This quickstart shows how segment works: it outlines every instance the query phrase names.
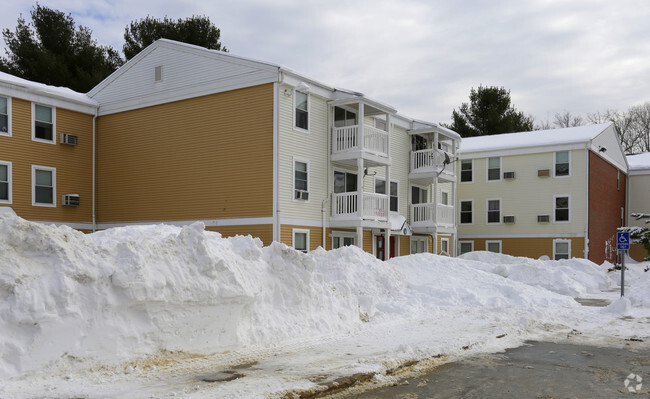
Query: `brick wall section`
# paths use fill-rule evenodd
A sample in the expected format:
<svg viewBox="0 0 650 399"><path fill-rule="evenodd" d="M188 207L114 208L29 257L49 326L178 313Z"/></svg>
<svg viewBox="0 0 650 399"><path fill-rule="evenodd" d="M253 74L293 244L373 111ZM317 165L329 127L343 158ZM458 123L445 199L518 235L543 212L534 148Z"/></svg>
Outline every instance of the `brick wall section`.
<svg viewBox="0 0 650 399"><path fill-rule="evenodd" d="M616 233L616 229L621 226L621 208L625 208L626 182L627 178L624 172L620 172L620 180L618 180L618 169L591 151L589 157L589 243L589 252L588 259L600 265L605 259L605 242ZM572 204L573 207L577 207L581 204ZM619 183L617 188L617 179Z"/></svg>

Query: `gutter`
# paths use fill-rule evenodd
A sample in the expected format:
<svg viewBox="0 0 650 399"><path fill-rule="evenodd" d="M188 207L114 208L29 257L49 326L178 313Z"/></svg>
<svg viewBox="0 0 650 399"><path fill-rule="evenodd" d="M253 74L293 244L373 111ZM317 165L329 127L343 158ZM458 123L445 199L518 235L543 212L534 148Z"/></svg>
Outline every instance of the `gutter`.
<svg viewBox="0 0 650 399"><path fill-rule="evenodd" d="M96 121L98 114L99 108L97 108L93 117L92 124L92 232L94 233L96 230L96 173Z"/></svg>

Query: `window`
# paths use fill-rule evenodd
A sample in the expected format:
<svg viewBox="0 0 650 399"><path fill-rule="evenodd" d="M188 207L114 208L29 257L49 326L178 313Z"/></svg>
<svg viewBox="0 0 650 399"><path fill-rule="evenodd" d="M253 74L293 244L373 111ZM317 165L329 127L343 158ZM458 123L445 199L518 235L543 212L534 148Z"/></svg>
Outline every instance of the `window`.
<svg viewBox="0 0 650 399"><path fill-rule="evenodd" d="M309 236L310 234L309 230L293 229L293 247L297 250L306 253L309 251Z"/></svg>
<svg viewBox="0 0 650 399"><path fill-rule="evenodd" d="M56 169L54 168L32 165L32 205L37 206L45 206L56 207Z"/></svg>
<svg viewBox="0 0 650 399"><path fill-rule="evenodd" d="M294 199L307 200L309 197L305 197L304 193L309 191L309 178L308 180L309 165L308 161L298 160L294 159Z"/></svg>
<svg viewBox="0 0 650 399"><path fill-rule="evenodd" d="M472 218L473 202L472 200L468 200L466 201L460 201L460 223L463 224L472 224L473 222Z"/></svg>
<svg viewBox="0 0 650 399"><path fill-rule="evenodd" d="M461 172L460 181L463 182L472 182L473 180L473 160L469 159L470 160L461 160Z"/></svg>
<svg viewBox="0 0 650 399"><path fill-rule="evenodd" d="M496 181L501 180L501 157L493 157L488 159L488 166L487 181Z"/></svg>
<svg viewBox="0 0 650 399"><path fill-rule="evenodd" d="M294 93L294 99L295 115L294 117L295 127L301 129L308 130L309 98L308 94L296 90Z"/></svg>
<svg viewBox="0 0 650 399"><path fill-rule="evenodd" d="M412 193L411 198L412 204L423 204L428 202L428 190L424 188L417 186L412 186Z"/></svg>
<svg viewBox="0 0 650 399"><path fill-rule="evenodd" d="M423 136L417 135L413 135L412 137L411 135L412 147L412 151L418 151L427 149L428 143L427 138Z"/></svg>
<svg viewBox="0 0 650 399"><path fill-rule="evenodd" d="M620 190L620 170L617 170L617 190L621 191Z"/></svg>
<svg viewBox="0 0 650 399"><path fill-rule="evenodd" d="M460 255L461 255L465 253L472 252L474 249L474 242L472 241L459 241L459 249Z"/></svg>
<svg viewBox="0 0 650 399"><path fill-rule="evenodd" d="M334 107L334 126L337 127L353 126L357 124L357 114L349 110L339 107Z"/></svg>
<svg viewBox="0 0 650 399"><path fill-rule="evenodd" d="M489 224L500 223L500 213L501 207L500 208L501 199L493 199L491 200L487 200L487 223Z"/></svg>
<svg viewBox="0 0 650 399"><path fill-rule="evenodd" d="M420 237L412 236L410 237L411 249L411 254L422 253L428 253L428 238L426 237Z"/></svg>
<svg viewBox="0 0 650 399"><path fill-rule="evenodd" d="M570 197L563 195L554 196L554 201L555 217L554 222L570 222Z"/></svg>
<svg viewBox="0 0 650 399"><path fill-rule="evenodd" d="M571 253L571 240L566 240L558 239L553 241L554 249L554 260L566 259L570 259Z"/></svg>
<svg viewBox="0 0 650 399"><path fill-rule="evenodd" d="M12 196L11 177L12 173L11 168L12 163L8 162L4 162L0 161L0 203L7 204L11 204L12 200Z"/></svg>
<svg viewBox="0 0 650 399"><path fill-rule="evenodd" d="M441 191L441 204L444 205L449 205L449 193L446 191Z"/></svg>
<svg viewBox="0 0 650 399"><path fill-rule="evenodd" d="M159 82L162 81L162 66L157 66L155 67L154 68L154 80L155 82Z"/></svg>
<svg viewBox="0 0 650 399"><path fill-rule="evenodd" d="M440 241L440 249L439 254L442 254L449 255L449 238L441 238Z"/></svg>
<svg viewBox="0 0 650 399"><path fill-rule="evenodd" d="M570 174L570 157L568 151L564 151L560 152L555 152L555 177L567 176L571 175Z"/></svg>
<svg viewBox="0 0 650 399"><path fill-rule="evenodd" d="M502 241L499 240L495 241L491 241L487 240L486 243L486 250L490 252L499 253L503 252L502 251L501 246L502 248Z"/></svg>
<svg viewBox="0 0 650 399"><path fill-rule="evenodd" d="M334 193L357 192L357 175L353 173L337 171L334 171Z"/></svg>
<svg viewBox="0 0 650 399"><path fill-rule="evenodd" d="M33 127L32 138L33 140L47 142L55 144L55 108L37 104L33 104L32 110L33 120Z"/></svg>
<svg viewBox="0 0 650 399"><path fill-rule="evenodd" d="M395 181L390 181L390 192L389 196L390 206L390 212L398 212L398 183ZM384 194L386 193L386 183L384 179L375 177L375 193Z"/></svg>
<svg viewBox="0 0 650 399"><path fill-rule="evenodd" d="M355 245L355 237L356 237L355 233L345 232L332 232L332 248L335 249L345 246L350 246Z"/></svg>
<svg viewBox="0 0 650 399"><path fill-rule="evenodd" d="M6 97L0 97L0 135L4 135L9 136L11 135L11 123L10 125L11 104L10 99Z"/></svg>

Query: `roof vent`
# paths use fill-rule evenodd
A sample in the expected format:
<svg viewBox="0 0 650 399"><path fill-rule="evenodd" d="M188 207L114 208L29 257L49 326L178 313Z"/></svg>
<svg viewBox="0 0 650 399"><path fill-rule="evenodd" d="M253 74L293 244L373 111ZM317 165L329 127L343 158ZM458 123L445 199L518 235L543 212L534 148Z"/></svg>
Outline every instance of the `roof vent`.
<svg viewBox="0 0 650 399"><path fill-rule="evenodd" d="M155 82L163 81L162 80L162 66L156 66L154 70L154 78Z"/></svg>

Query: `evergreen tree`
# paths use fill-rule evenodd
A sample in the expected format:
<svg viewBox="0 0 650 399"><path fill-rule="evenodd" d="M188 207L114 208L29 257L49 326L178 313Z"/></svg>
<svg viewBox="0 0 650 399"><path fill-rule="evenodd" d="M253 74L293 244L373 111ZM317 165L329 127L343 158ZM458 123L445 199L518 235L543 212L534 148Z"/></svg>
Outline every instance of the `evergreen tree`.
<svg viewBox="0 0 650 399"><path fill-rule="evenodd" d="M87 92L120 66L123 62L117 51L110 47L100 46L92 38L92 30L82 26L77 27L71 15L37 4L31 12L32 22L28 24L21 16L17 19L18 24L14 32L4 28L3 34L8 56L0 58L0 70L25 79L56 86L64 86L80 92Z"/></svg>
<svg viewBox="0 0 650 399"><path fill-rule="evenodd" d="M468 137L534 130L532 116L525 116L523 112L519 112L511 104L510 91L502 87L487 87L479 86L478 90L471 89L469 103L462 103L458 111L454 109L452 113L452 124L445 126L459 133L463 137Z"/></svg>
<svg viewBox="0 0 650 399"><path fill-rule="evenodd" d="M205 16L194 16L184 19L179 19L175 21L167 17L161 20L148 16L137 21L133 21L126 27L124 36L125 42L123 49L124 54L127 60L131 59L146 47L158 39L163 38L170 39L203 47L227 52L227 48L220 43L220 30L211 23L209 17Z"/></svg>

